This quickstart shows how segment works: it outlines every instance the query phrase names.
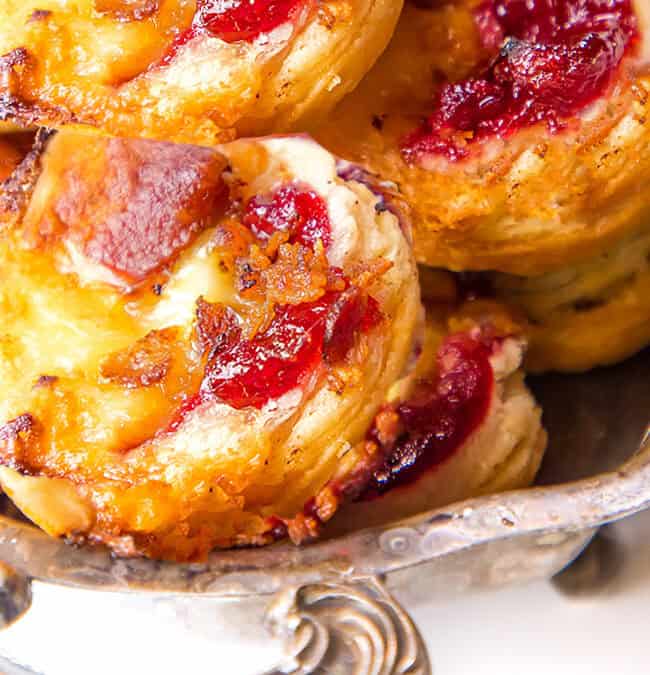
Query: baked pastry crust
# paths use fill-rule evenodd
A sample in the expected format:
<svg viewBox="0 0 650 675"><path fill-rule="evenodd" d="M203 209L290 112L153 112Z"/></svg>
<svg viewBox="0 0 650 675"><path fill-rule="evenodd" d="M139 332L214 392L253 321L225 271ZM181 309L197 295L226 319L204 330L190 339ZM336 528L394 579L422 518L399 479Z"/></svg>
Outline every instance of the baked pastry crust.
<svg viewBox="0 0 650 675"><path fill-rule="evenodd" d="M424 287L425 295L429 294L425 338L420 359L411 378L421 382L429 382L439 369L436 359L451 335L486 340L491 352L489 358L492 384L487 408L480 422L464 442L442 461L421 470L415 481L397 485L384 492L371 494L344 506L328 526L327 533L332 535L386 523L469 498L528 486L532 483L541 463L547 442L547 435L542 425L540 409L524 382L522 362L526 347L525 327L501 304L491 301L469 301L456 304L456 295L451 292L447 300L438 293L444 288L453 289L453 282L442 273L425 271Z"/></svg>
<svg viewBox="0 0 650 675"><path fill-rule="evenodd" d="M643 2L634 2L642 41L636 58L625 58L608 92L573 120L569 128L552 135L543 124L519 130L504 140L492 139L484 144L478 156L455 163L439 157L427 167L406 164L400 152L400 141L415 129L431 111L432 101L441 81L461 79L474 72L477 64L486 58L472 13L478 2L465 0L421 9L407 4L388 49L359 87L340 104L328 121L314 132L318 140L334 152L361 164L398 186L406 201L412 205L417 259L424 264L458 270L495 270L522 275L536 275L598 255L626 234L636 230L650 217L650 195L644 187L650 179L650 80L645 73L650 35L650 8Z"/></svg>
<svg viewBox="0 0 650 675"><path fill-rule="evenodd" d="M650 343L650 230L646 227L643 231L630 235L604 253L579 264L565 267L538 277L518 277L502 274L488 275L486 280L491 284L495 294L500 300L518 308L528 319L529 348L526 360L526 368L534 373L551 370L566 371L583 371L599 366L614 364L632 355Z"/></svg>
<svg viewBox="0 0 650 675"><path fill-rule="evenodd" d="M50 126L81 125L115 135L148 137L203 144L227 141L238 135L286 131L324 114L355 86L388 43L401 9L401 0L297 0L291 19L256 37L214 37L206 31L189 39L194 17L210 3L187 0L80 0L71 4L65 0L9 0L0 9L0 120Z"/></svg>
<svg viewBox="0 0 650 675"><path fill-rule="evenodd" d="M289 534L297 542L313 537L338 506L347 486L363 484L377 460L377 447L366 443L365 434L392 387L409 366L421 317L417 272L404 226L382 198L357 181L339 177L334 157L302 136L240 141L215 150L138 140L96 138L61 132L50 141L43 157L28 157L36 177L20 217L9 211L0 244L3 273L0 302L5 320L0 342L0 483L19 508L50 534L106 543L118 554L184 560L203 558L211 548L268 543ZM292 240L289 230L264 231L268 224L285 222L268 200L287 187L314 208L301 222L319 237ZM324 203L332 230L317 228ZM300 212L298 200L288 209L291 224ZM18 189L10 180L4 190Z"/></svg>

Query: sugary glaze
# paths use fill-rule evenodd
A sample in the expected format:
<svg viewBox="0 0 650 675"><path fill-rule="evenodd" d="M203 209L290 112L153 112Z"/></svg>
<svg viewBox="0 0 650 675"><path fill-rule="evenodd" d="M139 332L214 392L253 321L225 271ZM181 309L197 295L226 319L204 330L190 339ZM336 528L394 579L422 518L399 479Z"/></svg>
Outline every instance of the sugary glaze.
<svg viewBox="0 0 650 675"><path fill-rule="evenodd" d="M5 320L0 342L0 482L19 508L51 534L107 543L115 552L183 560L202 558L214 547L267 543L287 533L297 542L314 536L344 498L345 486L367 480L379 459L379 449L365 440L373 419L410 363L420 319L419 288L407 236L383 200L360 183L338 177L336 160L312 141L299 137L241 141L214 150L137 140L107 139L59 133L4 185L5 196L28 193L27 201L11 200L0 244L1 269L0 302Z"/></svg>
<svg viewBox="0 0 650 675"><path fill-rule="evenodd" d="M608 64L583 93L555 95L556 107L526 107L523 121L518 106L535 100L525 79L515 107L512 80L504 79L506 95L491 116L485 111L486 128L479 132L475 107L463 118L463 101L477 102L476 97L454 99L454 83L478 83L477 74L506 70L512 77L514 65L523 67L525 74L536 73L539 44L505 39L496 63L489 60L498 50L493 36L501 34L476 20L487 5L471 0L436 2L423 9L407 3L389 48L356 91L345 99L326 123L315 130L316 138L330 149L394 183L412 208L417 259L426 264L458 270L495 270L522 275L537 275L599 255L623 236L638 229L650 214L650 199L642 186L650 179L649 80L646 73L650 8L643 2L632 2L638 38L630 27L619 49L597 51ZM449 100L434 122L444 141L437 152L418 153L407 162L403 154L403 143L418 129L431 128L432 112L440 96ZM536 88L553 100L557 79L543 77L543 68ZM577 4L572 0L564 0L553 5L559 12ZM552 44L553 61L561 53L565 47ZM500 115L502 103L512 115L507 120ZM577 70L561 71L568 77L583 71ZM612 7L628 7L626 2L612 2ZM455 109L449 121L442 118Z"/></svg>
<svg viewBox="0 0 650 675"><path fill-rule="evenodd" d="M139 136L212 145L238 136L290 130L328 112L360 79L386 46L401 10L401 0L232 0L77 0L9 0L0 7L0 119L47 126L80 125L118 136Z"/></svg>

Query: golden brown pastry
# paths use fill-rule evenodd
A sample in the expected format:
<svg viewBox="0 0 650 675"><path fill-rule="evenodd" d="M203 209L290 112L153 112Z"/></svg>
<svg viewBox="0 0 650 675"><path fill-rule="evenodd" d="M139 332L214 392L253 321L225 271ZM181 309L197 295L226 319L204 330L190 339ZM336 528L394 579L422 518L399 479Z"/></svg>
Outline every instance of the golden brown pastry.
<svg viewBox="0 0 650 675"><path fill-rule="evenodd" d="M283 131L322 115L355 86L387 44L401 9L401 0L193 0L21 0L7 0L0 7L0 119L51 126L70 124L96 128L113 135L138 136L205 144L229 140L236 135Z"/></svg>
<svg viewBox="0 0 650 675"><path fill-rule="evenodd" d="M314 537L344 498L359 491L381 459L379 446L368 442L365 435L393 387L410 366L422 316L416 270L407 234L385 198L353 179L340 176L333 156L303 136L239 141L216 150L142 140L107 139L62 132L51 139L43 156L26 159L36 177L19 218L10 211L0 238L0 305L4 319L0 343L0 483L18 507L48 533L108 544L118 554L185 560L202 558L214 547L267 543L288 534L297 542ZM25 188L10 179L4 192Z"/></svg>
<svg viewBox="0 0 650 675"><path fill-rule="evenodd" d="M35 133L14 130L11 132L6 132L0 125L0 184L11 176L28 153L34 143Z"/></svg>
<svg viewBox="0 0 650 675"><path fill-rule="evenodd" d="M528 336L530 343L526 361L527 369L533 371L559 370L564 371L583 371L597 366L613 364L633 354L650 343L650 226L641 231L628 236L605 252L581 263L564 267L537 277L519 277L503 274L486 275L484 281L491 286L493 294L498 298L521 310L529 321Z"/></svg>
<svg viewBox="0 0 650 675"><path fill-rule="evenodd" d="M429 294L425 338L415 372L408 377L409 394L377 415L372 437L383 446L387 458L359 498L343 507L327 528L331 534L382 524L471 497L531 485L540 465L548 439L541 423L541 411L524 382L522 360L526 345L523 327L503 307L492 301L470 301L457 305L458 296L453 289L453 282L441 273L424 271L424 291ZM452 291L449 298L440 297L440 291L446 288Z"/></svg>
<svg viewBox="0 0 650 675"><path fill-rule="evenodd" d="M389 48L357 89L341 103L325 125L315 132L318 140L339 155L363 164L385 179L396 183L413 210L417 259L422 263L458 270L496 270L521 275L537 275L599 255L624 236L636 230L650 217L650 97L650 82L646 69L650 41L650 5L640 0L463 0L450 2L408 2Z"/></svg>

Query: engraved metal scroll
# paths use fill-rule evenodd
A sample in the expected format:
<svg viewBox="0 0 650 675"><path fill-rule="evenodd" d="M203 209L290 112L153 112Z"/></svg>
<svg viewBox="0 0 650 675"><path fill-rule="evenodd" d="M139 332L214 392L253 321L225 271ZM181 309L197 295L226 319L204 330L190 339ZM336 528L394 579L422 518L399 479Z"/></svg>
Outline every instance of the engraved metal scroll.
<svg viewBox="0 0 650 675"><path fill-rule="evenodd" d="M282 664L265 675L307 675L314 673L333 675L430 675L431 670L428 657L421 637L409 616L386 590L376 576L352 581L349 585L322 583L291 587L276 595L266 613L266 625L273 636L284 641L285 657Z"/></svg>

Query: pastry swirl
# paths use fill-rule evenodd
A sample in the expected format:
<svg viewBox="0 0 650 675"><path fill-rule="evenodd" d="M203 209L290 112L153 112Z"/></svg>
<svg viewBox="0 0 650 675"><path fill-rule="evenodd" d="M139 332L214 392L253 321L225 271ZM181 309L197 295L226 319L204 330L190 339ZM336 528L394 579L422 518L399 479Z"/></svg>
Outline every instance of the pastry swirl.
<svg viewBox="0 0 650 675"><path fill-rule="evenodd" d="M19 508L49 533L108 544L118 554L182 560L202 559L212 548L267 543L288 535L298 542L315 536L340 503L367 481L379 458L379 448L365 439L374 418L410 365L421 318L417 272L405 228L382 197L355 180L340 177L335 158L306 137L242 140L214 149L138 140L112 139L61 132L52 138L32 169L36 176L19 217L10 212L0 245L3 271L0 302L5 320L0 342L0 483ZM4 190L19 189L9 180Z"/></svg>

